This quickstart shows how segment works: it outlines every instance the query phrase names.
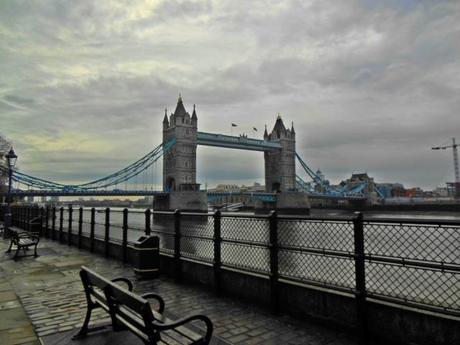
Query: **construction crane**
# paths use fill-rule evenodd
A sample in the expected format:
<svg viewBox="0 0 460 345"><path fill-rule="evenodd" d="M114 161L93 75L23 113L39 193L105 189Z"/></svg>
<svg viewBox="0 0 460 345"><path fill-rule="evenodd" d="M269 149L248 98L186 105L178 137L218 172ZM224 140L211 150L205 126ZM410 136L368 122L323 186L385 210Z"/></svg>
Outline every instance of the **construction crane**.
<svg viewBox="0 0 460 345"><path fill-rule="evenodd" d="M454 166L455 174L455 190L457 195L460 195L460 176L459 169L458 156L458 152L457 148L460 144L456 144L455 138L452 138L452 145L433 147L432 146L432 150L440 150L440 149L444 150L452 147L453 151Z"/></svg>

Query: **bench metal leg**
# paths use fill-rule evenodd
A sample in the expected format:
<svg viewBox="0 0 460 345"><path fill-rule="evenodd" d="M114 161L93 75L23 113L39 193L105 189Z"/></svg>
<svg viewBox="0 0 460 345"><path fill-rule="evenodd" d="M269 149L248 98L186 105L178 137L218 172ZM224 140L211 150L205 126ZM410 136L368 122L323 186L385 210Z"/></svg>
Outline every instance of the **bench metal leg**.
<svg viewBox="0 0 460 345"><path fill-rule="evenodd" d="M73 340L77 340L80 339L85 338L88 334L89 333L105 329L108 327L104 326L99 326L91 327L91 329L88 327L91 316L92 311L100 306L94 303L93 303L87 306L87 312L82 326L78 333L73 336L72 337Z"/></svg>
<svg viewBox="0 0 460 345"><path fill-rule="evenodd" d="M21 248L19 245L16 250L15 254L13 258L15 261L18 257L18 255Z"/></svg>
<svg viewBox="0 0 460 345"><path fill-rule="evenodd" d="M82 326L78 333L71 338L75 340L83 338L87 335L88 331L88 325L90 320L92 309L93 311L94 307L90 306L87 307L87 312Z"/></svg>
<svg viewBox="0 0 460 345"><path fill-rule="evenodd" d="M10 244L8 250L7 249L6 253L10 253L12 248L13 242L14 241L10 241Z"/></svg>

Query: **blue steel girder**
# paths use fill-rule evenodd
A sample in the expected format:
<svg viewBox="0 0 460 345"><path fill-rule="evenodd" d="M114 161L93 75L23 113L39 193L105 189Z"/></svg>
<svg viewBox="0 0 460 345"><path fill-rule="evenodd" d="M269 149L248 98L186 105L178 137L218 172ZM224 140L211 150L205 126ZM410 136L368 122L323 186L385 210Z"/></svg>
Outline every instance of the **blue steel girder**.
<svg viewBox="0 0 460 345"><path fill-rule="evenodd" d="M208 195L208 201L213 201L233 196L246 196L250 198L251 199L260 200L266 202L275 202L276 200L276 195L275 193L271 193L249 192L210 192L206 194Z"/></svg>
<svg viewBox="0 0 460 345"><path fill-rule="evenodd" d="M168 193L161 191L135 190L95 190L73 189L71 190L16 190L11 193L12 196L22 197L35 196L33 197L50 196L113 196L146 196L165 195Z"/></svg>
<svg viewBox="0 0 460 345"><path fill-rule="evenodd" d="M228 148L247 150L258 151L265 151L281 149L281 145L279 141L270 141L255 139L244 137L231 136L227 135L220 134L216 134L204 132L197 132L197 144L207 146L221 147Z"/></svg>

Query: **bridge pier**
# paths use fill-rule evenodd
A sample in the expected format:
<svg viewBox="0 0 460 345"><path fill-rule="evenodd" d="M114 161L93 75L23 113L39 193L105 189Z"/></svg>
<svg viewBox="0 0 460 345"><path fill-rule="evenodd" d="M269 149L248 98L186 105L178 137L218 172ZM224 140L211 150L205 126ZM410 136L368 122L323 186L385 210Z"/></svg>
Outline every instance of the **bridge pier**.
<svg viewBox="0 0 460 345"><path fill-rule="evenodd" d="M268 213L273 210L277 210L278 214L285 215L310 215L310 202L308 197L306 193L302 192L294 191L289 191L285 192L281 192L276 194L276 202L267 202L259 200L255 203L255 214Z"/></svg>
<svg viewBox="0 0 460 345"><path fill-rule="evenodd" d="M153 209L156 211L172 211L178 209L182 211L197 212L207 212L208 208L207 201L207 195L206 191L175 191L165 195L154 196L154 200Z"/></svg>

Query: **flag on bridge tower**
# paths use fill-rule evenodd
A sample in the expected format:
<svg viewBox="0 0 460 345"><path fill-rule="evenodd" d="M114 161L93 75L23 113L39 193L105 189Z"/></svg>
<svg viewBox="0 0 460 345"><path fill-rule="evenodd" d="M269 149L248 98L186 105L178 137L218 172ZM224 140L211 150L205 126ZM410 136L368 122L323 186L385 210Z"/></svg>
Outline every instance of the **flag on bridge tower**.
<svg viewBox="0 0 460 345"><path fill-rule="evenodd" d="M231 123L232 128L233 127L237 127L237 124L233 123Z"/></svg>
<svg viewBox="0 0 460 345"><path fill-rule="evenodd" d="M257 132L257 128L255 127L253 127L253 130Z"/></svg>

